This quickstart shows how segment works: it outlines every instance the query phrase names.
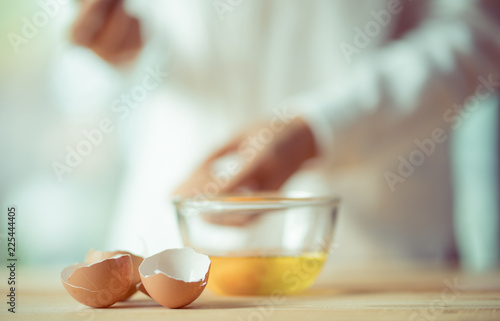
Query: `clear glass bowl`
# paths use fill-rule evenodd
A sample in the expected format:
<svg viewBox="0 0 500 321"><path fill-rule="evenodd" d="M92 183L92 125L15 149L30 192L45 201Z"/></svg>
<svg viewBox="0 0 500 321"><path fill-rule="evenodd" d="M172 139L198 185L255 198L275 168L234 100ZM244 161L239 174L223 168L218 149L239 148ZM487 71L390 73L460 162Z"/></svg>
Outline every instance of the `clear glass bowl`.
<svg viewBox="0 0 500 321"><path fill-rule="evenodd" d="M300 194L281 195L267 193L250 195L233 195L202 199L186 198L174 200L182 238L185 246L191 247L201 253L208 254L212 261L210 275L207 287L217 294L230 295L260 295L297 293L311 286L318 275L327 257L336 222L339 199L327 197L305 197Z"/></svg>

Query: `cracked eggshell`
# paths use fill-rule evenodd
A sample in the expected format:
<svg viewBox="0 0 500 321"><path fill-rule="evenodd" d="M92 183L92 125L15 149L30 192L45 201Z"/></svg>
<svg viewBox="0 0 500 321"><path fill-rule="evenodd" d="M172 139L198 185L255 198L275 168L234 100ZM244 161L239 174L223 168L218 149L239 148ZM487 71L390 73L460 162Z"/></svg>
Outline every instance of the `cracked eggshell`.
<svg viewBox="0 0 500 321"><path fill-rule="evenodd" d="M133 276L133 266L131 257L128 255L119 255L93 263L88 265L80 263L66 267L61 273L61 278L63 285L67 291L74 299L83 304L91 307L100 308L107 307L119 301L128 292L132 282Z"/></svg>
<svg viewBox="0 0 500 321"><path fill-rule="evenodd" d="M203 291L208 281L209 273L211 262L208 256L198 253L191 248L182 248L178 249L169 249L152 256L145 258L139 269L143 285L149 294L155 301L164 306L170 308L178 308L186 306L196 300Z"/></svg>
<svg viewBox="0 0 500 321"><path fill-rule="evenodd" d="M141 280L140 275L138 269L143 260L143 257L135 255L129 252L125 251L113 251L109 252L97 251L91 249L87 255L84 263L91 264L118 255L123 255L127 254L131 257L133 268L133 276L132 283L128 292L118 301L123 301L127 299L134 294L137 290L136 286Z"/></svg>

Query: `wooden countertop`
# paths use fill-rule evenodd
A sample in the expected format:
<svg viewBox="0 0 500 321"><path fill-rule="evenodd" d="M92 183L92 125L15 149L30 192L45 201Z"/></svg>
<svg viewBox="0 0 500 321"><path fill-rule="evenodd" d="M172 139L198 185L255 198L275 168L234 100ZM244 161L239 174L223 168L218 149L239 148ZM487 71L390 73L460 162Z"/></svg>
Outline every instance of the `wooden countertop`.
<svg viewBox="0 0 500 321"><path fill-rule="evenodd" d="M351 270L335 268L329 268L324 271L314 287L300 295L274 298L268 297L224 297L215 295L206 290L194 303L183 309L168 309L162 307L141 293L135 294L130 300L105 309L95 309L81 305L66 293L59 280L60 269L22 269L18 271L18 285L16 315L15 320L80 320L84 321L101 320L230 320L238 321L273 320L402 320L414 321L429 320L500 320L500 271L478 274L468 274L452 269L441 269L394 267ZM0 319L14 319L12 313L7 313L7 307L4 301ZM2 296L5 300L6 282L2 282Z"/></svg>

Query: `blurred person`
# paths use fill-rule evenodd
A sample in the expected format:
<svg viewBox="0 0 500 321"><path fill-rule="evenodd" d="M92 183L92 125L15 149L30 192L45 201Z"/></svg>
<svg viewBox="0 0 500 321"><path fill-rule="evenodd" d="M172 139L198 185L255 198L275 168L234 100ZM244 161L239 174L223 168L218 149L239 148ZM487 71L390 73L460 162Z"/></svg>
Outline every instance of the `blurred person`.
<svg viewBox="0 0 500 321"><path fill-rule="evenodd" d="M450 169L449 137L452 129L458 128L483 100L497 96L500 82L500 38L496 35L500 24L500 4L495 1L369 1L156 1L84 0L72 31L74 41L93 50L103 59L116 66L134 62L149 37L161 40L172 90L215 116L198 123L198 146L181 145L171 154L182 158L181 149L191 149L192 159L200 160L207 151L220 146L170 192L176 195L206 196L209 192L205 188L210 182L218 181L218 194L241 190L308 190L318 193L339 194L343 200L334 260L354 262L375 262L389 260L404 260L434 262L454 262L457 258L453 224L453 202ZM146 220L154 213L119 215L115 244L123 244L138 222ZM238 169L228 182L222 179L220 159L238 160ZM160 233L161 229L150 222L148 234ZM173 104L166 98L162 104Z"/></svg>

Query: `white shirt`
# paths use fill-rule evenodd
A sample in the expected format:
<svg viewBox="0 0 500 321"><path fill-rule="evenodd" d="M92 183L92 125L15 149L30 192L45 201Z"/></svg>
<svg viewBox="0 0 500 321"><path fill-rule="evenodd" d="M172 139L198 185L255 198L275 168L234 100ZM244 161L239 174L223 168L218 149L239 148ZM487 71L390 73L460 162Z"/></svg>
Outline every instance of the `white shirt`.
<svg viewBox="0 0 500 321"><path fill-rule="evenodd" d="M223 11L211 1L140 1L130 0L127 8L141 19L146 35L150 34L155 59L165 59L169 77L164 93L146 103L155 106L146 118L152 119L142 134L141 156L136 154L137 148L130 149L135 156L123 195L124 202L118 210L112 246L142 252L144 245L136 241L142 238L150 254L179 243L172 209L167 207L165 197L205 155L228 139L243 126L263 117L286 104L294 112L304 115L310 123L322 152L322 160L294 176L285 188L340 195L342 201L333 260L354 262L419 259L439 262L455 255L449 146L450 126L460 126L461 119L454 105L462 105L478 91L478 98L496 95L498 84L500 65L500 39L491 9L483 10L489 1L437 1L430 3L419 1L253 1L235 1ZM428 4L428 10L418 25L398 40L393 37L405 23L416 17L413 13L423 12ZM428 142L434 137L434 147Z"/></svg>

